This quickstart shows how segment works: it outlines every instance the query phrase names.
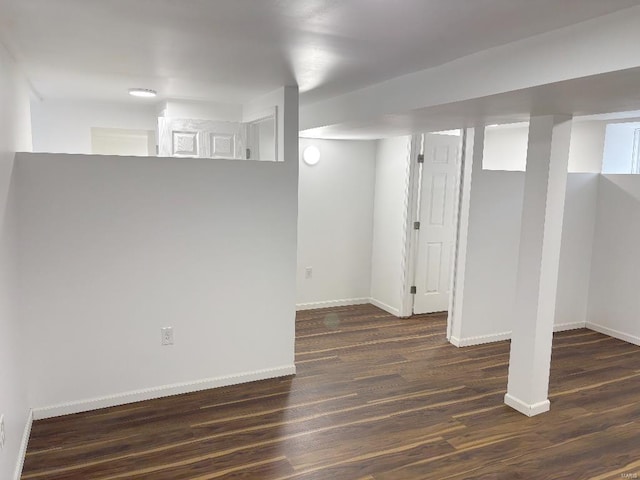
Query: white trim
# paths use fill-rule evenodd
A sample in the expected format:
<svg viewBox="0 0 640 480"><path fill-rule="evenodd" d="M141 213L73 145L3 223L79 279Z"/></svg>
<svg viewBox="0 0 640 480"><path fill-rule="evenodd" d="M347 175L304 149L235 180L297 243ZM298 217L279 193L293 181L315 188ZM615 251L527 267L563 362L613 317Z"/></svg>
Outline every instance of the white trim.
<svg viewBox="0 0 640 480"><path fill-rule="evenodd" d="M400 311L399 309L386 304L373 298L369 299L369 300L371 304L397 317L400 317Z"/></svg>
<svg viewBox="0 0 640 480"><path fill-rule="evenodd" d="M449 342L458 347L463 347L483 344L507 340L511 339L512 331L498 333L464 338L459 338L452 335ZM558 332L579 329L589 327L583 322L575 322L571 323L555 324L553 328L553 332ZM636 340L640 341L640 338Z"/></svg>
<svg viewBox="0 0 640 480"><path fill-rule="evenodd" d="M549 411L550 407L550 403L548 399L544 401L533 404L528 404L517 398L508 393L505 394L504 403L512 408L529 417L530 417Z"/></svg>
<svg viewBox="0 0 640 480"><path fill-rule="evenodd" d="M553 329L554 332L568 331L570 330L581 329L586 328L586 323L584 322L574 322L570 323L554 324Z"/></svg>
<svg viewBox="0 0 640 480"><path fill-rule="evenodd" d="M32 409L34 421L35 420L77 413L141 401L232 385L284 376L294 375L296 371L295 365L289 365L280 367L200 380L150 388L90 399L37 408Z"/></svg>
<svg viewBox="0 0 640 480"><path fill-rule="evenodd" d="M419 232L414 229L413 223L418 220L418 206L420 187L419 181L421 166L417 161L417 154L422 153L423 134L411 135L407 150L403 216L404 224L402 240L401 281L401 293L400 306L396 313L390 312L399 317L410 317L413 313L415 295L411 293L411 286L415 284L415 269L417 260L418 238Z"/></svg>
<svg viewBox="0 0 640 480"><path fill-rule="evenodd" d="M593 323L587 321L586 328L590 329L597 332L607 335L632 344L640 346L640 337L635 336Z"/></svg>
<svg viewBox="0 0 640 480"><path fill-rule="evenodd" d="M296 305L296 310L299 311L324 308L348 306L368 304L371 300L368 298L352 298L350 299L344 299L323 301L317 302L301 303Z"/></svg>
<svg viewBox="0 0 640 480"><path fill-rule="evenodd" d="M493 334L477 336L472 337L460 338L452 336L450 342L458 347L464 347L489 343L507 340L511 339L511 331Z"/></svg>
<svg viewBox="0 0 640 480"><path fill-rule="evenodd" d="M464 187L471 181L464 178L467 171L465 168L466 162L467 128L460 131L460 141L458 159L458 170L456 178L455 192L457 193L454 197L454 218L455 232L453 244L453 258L451 262L450 289L447 322L446 336L449 341L453 336L453 324L455 316L454 312L458 307L455 297L457 291L458 263L458 254L462 237L461 228L463 216L468 216L468 205L463 208ZM460 263L462 281L464 281L464 270L466 263L466 231L469 227L465 225L464 239L465 245L465 249L464 256L461 256ZM468 217L465 221L468 223Z"/></svg>
<svg viewBox="0 0 640 480"><path fill-rule="evenodd" d="M30 409L27 418L19 451L18 458L15 470L14 477L15 480L20 480L24 464L29 440L32 426L34 418L33 410Z"/></svg>
<svg viewBox="0 0 640 480"><path fill-rule="evenodd" d="M630 174L640 174L640 129L635 129L634 134L633 146L632 157L631 170Z"/></svg>

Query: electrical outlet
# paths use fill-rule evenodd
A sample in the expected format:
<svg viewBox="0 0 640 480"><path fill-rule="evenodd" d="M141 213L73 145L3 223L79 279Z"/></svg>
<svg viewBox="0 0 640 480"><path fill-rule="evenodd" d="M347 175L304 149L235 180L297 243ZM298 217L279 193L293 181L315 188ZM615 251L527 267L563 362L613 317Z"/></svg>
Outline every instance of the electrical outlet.
<svg viewBox="0 0 640 480"><path fill-rule="evenodd" d="M173 327L164 327L162 328L161 329L161 345L165 346L168 345L173 345L174 343Z"/></svg>
<svg viewBox="0 0 640 480"><path fill-rule="evenodd" d="M0 415L0 450L4 449L6 435L5 432L4 415Z"/></svg>
<svg viewBox="0 0 640 480"><path fill-rule="evenodd" d="M305 270L305 279L311 279L313 276L313 268L311 267L306 267Z"/></svg>

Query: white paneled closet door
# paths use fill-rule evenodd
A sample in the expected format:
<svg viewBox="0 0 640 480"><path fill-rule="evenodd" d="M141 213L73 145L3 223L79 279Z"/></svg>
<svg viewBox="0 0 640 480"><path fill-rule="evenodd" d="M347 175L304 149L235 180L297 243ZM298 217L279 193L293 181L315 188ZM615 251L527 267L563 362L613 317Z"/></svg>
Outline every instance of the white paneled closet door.
<svg viewBox="0 0 640 480"><path fill-rule="evenodd" d="M460 137L453 135L425 134L423 148L424 162L422 168L419 205L420 227L418 237L418 249L415 273L415 282L416 290L414 302L414 313L418 314L448 311L455 237L455 200L457 180L459 173L459 159Z"/></svg>

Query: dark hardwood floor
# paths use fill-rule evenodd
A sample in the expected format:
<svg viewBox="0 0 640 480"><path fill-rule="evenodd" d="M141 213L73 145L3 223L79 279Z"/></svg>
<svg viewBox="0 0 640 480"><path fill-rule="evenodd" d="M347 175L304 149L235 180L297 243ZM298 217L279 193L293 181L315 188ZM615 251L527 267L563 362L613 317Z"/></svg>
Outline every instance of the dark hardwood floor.
<svg viewBox="0 0 640 480"><path fill-rule="evenodd" d="M22 479L135 479L139 480L210 479L400 480L405 479L615 479L640 477L640 348L586 329L555 334L550 393L552 411L531 419L504 406L509 344L504 342L460 349L446 343L444 315L420 316L407 320L397 319L370 305L303 312L297 316L297 375L34 422Z"/></svg>

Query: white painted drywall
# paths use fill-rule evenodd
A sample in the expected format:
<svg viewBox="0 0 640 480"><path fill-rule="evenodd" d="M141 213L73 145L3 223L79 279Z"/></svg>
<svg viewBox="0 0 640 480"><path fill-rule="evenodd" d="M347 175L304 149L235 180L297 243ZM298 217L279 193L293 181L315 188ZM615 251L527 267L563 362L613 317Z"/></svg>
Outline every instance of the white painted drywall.
<svg viewBox="0 0 640 480"><path fill-rule="evenodd" d="M572 128L572 135L570 145L568 171L570 173L600 173L602 169L605 140L606 121L584 121L574 120Z"/></svg>
<svg viewBox="0 0 640 480"><path fill-rule="evenodd" d="M84 409L131 400L122 394L144 391L146 397L161 396L178 384L187 384L183 390L201 389L216 382L201 381L239 375L256 380L293 367L294 353L298 159L297 88L288 87L272 93L267 100L279 106L283 162L226 161L222 160L66 155L58 154L19 154L16 162L17 188L21 318L30 341L29 367L29 404L37 409L57 407L40 412L40 416ZM176 345L160 346L160 327L173 326Z"/></svg>
<svg viewBox="0 0 640 480"><path fill-rule="evenodd" d="M593 243L597 206L599 173L569 173L567 180L567 185L559 270L555 325L556 329L568 328L582 325L586 322Z"/></svg>
<svg viewBox="0 0 640 480"><path fill-rule="evenodd" d="M230 104L225 104L214 102L204 102L181 100L172 100L167 101L162 104L161 109L163 115L170 118L189 119L197 119L223 121L232 121L237 122L242 121L242 105Z"/></svg>
<svg viewBox="0 0 640 480"><path fill-rule="evenodd" d="M300 148L297 298L298 308L314 308L352 302L366 302L370 295L374 193L376 158L376 141L353 141L300 139ZM318 147L321 154L320 162L312 167L302 161L303 148L311 145ZM305 278L305 270L308 266L313 269L312 278Z"/></svg>
<svg viewBox="0 0 640 480"><path fill-rule="evenodd" d="M606 135L604 147L604 156L602 173L607 174L627 174L631 173L634 138L635 130L640 129L640 122L626 122L624 123L613 123L606 126Z"/></svg>
<svg viewBox="0 0 640 480"><path fill-rule="evenodd" d="M520 231L524 185L524 173L520 172L488 171L474 172L467 236L467 248L460 340L478 337L503 334L510 331L515 299Z"/></svg>
<svg viewBox="0 0 640 480"><path fill-rule="evenodd" d="M488 170L511 171L524 171L526 167L527 148L528 138L528 124L521 126L507 126L487 127L485 130L485 136L483 160L483 169Z"/></svg>
<svg viewBox="0 0 640 480"><path fill-rule="evenodd" d="M640 239L640 175L602 175L600 179L590 285L588 311L588 326L640 345L640 296L637 291L640 281L640 258L637 253Z"/></svg>
<svg viewBox="0 0 640 480"><path fill-rule="evenodd" d="M517 274L520 230L524 182L524 172L481 171L474 175L472 185L473 195L470 207L466 265L460 340L465 344L478 343L506 338L510 335ZM568 177L556 307L555 329L571 328L585 323L591 258L591 244L593 236L597 190L597 174L570 173Z"/></svg>
<svg viewBox="0 0 640 480"><path fill-rule="evenodd" d="M32 101L33 151L40 152L82 154L92 154L91 133L91 127L136 130L157 131L157 114L155 104L142 100L137 102L118 104L110 103L52 100L36 101Z"/></svg>
<svg viewBox="0 0 640 480"><path fill-rule="evenodd" d="M297 166L285 163L131 157L22 154L17 157L23 315L30 341L30 402L38 408L169 385L292 365L294 338ZM160 347L160 327L173 326L176 345Z"/></svg>
<svg viewBox="0 0 640 480"><path fill-rule="evenodd" d="M15 236L16 232L15 201L15 185L13 179L15 151L30 149L30 131L29 94L25 83L16 71L16 67L0 44L0 245L0 415L4 415L6 438L4 449L0 450L0 478L8 480L14 478L14 472L19 462L21 443L28 419L29 407L27 400L27 384L22 326L19 320L16 305L16 251Z"/></svg>
<svg viewBox="0 0 640 480"><path fill-rule="evenodd" d="M406 225L411 137L401 137L379 140L377 145L374 205L371 287L371 296L373 303L395 315L399 315L402 299L403 272L402 271Z"/></svg>

